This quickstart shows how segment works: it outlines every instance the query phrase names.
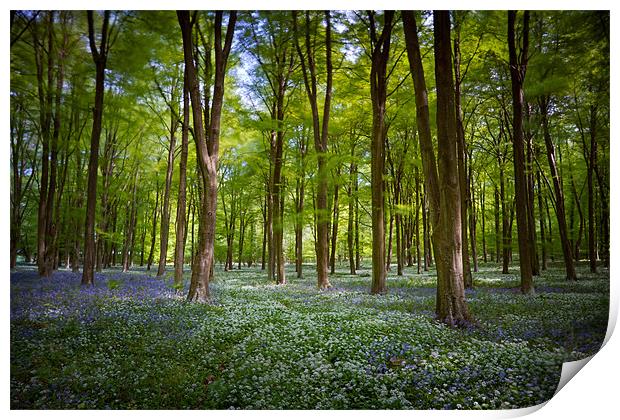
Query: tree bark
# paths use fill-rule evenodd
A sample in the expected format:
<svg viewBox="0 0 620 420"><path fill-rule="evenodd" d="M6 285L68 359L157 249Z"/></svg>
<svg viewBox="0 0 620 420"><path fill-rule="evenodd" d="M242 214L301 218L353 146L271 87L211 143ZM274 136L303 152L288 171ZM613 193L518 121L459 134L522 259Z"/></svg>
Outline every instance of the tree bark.
<svg viewBox="0 0 620 420"><path fill-rule="evenodd" d="M175 255L174 264L175 269L174 282L175 288L180 289L183 285L183 271L185 255L185 246L187 233L186 222L186 200L187 178L187 165L189 141L189 116L190 110L189 95L186 72L184 70L183 97L183 116L182 129L181 152L179 168L179 185L177 202Z"/></svg>
<svg viewBox="0 0 620 420"><path fill-rule="evenodd" d="M458 143L452 70L450 31L450 17L448 11L433 11L434 31L435 75L437 90L437 124L438 158L436 162L430 134L430 121L424 76L414 15L412 11L402 11L405 37L411 72L414 82L420 146L428 196L431 206L431 222L433 226L433 241L437 272L436 314L439 320L449 325L461 325L471 319L465 300L464 289L461 228L461 195L459 183L457 148Z"/></svg>
<svg viewBox="0 0 620 420"><path fill-rule="evenodd" d="M174 168L174 160L176 141L176 133L178 126L178 122L177 117L174 112L171 112L170 131L170 139L168 151L166 177L165 182L160 232L160 250L157 277L164 276L166 269L167 254L170 223L170 193ZM174 93L172 99L174 102Z"/></svg>
<svg viewBox="0 0 620 420"><path fill-rule="evenodd" d="M459 183L457 149L458 144L455 111L450 34L450 17L448 11L434 11L434 28L435 74L437 90L437 112L438 170L440 188L439 195L440 212L438 223L435 227L434 237L438 279L436 312L439 319L449 325L459 325L471 319L465 301L462 259L461 214L461 197Z"/></svg>
<svg viewBox="0 0 620 420"><path fill-rule="evenodd" d="M384 191L385 151L385 141L387 130L385 123L385 117L387 93L387 65L389 58L392 27L392 22L394 15L394 11L385 11L383 28L381 34L377 37L374 12L367 12L370 23L370 28L372 52L371 57L372 61L370 75L370 88L373 120L370 150L371 154L371 207L372 229L372 275L371 294L382 294L387 293L385 262L386 261L385 236Z"/></svg>
<svg viewBox="0 0 620 420"><path fill-rule="evenodd" d="M95 99L93 111L93 124L91 132L91 139L88 175L85 229L84 261L81 285L94 285L95 247L95 238L94 233L96 211L98 158L99 152L99 143L101 132L103 110L105 70L107 61L107 56L109 49L108 28L110 12L104 11L103 23L99 50L96 46L92 11L87 11L91 55L96 66Z"/></svg>
<svg viewBox="0 0 620 420"><path fill-rule="evenodd" d="M596 137L597 133L597 106L590 106L590 149L588 158L588 171L587 175L588 191L588 248L589 268L591 273L597 273L596 253L595 212L594 204L595 200L595 194L593 176L597 171L597 141Z"/></svg>
<svg viewBox="0 0 620 420"><path fill-rule="evenodd" d="M147 271L150 271L153 262L154 256L154 250L156 241L157 227L157 222L159 210L159 185L160 184L156 183L156 198L155 205L153 209L152 225L151 236L151 242L150 249L147 260Z"/></svg>
<svg viewBox="0 0 620 420"><path fill-rule="evenodd" d="M317 285L320 290L331 287L328 275L328 251L329 217L327 191L328 184L326 159L329 121L331 108L332 87L333 73L332 67L331 24L331 15L329 11L325 12L326 31L325 36L326 58L326 74L325 97L323 105L323 116L320 122L319 117L317 91L317 78L315 64L315 56L316 50L311 42L310 31L310 12L306 10L305 23L305 57L299 42L296 12L293 12L293 26L295 34L295 45L300 61L305 86L311 109L313 124L313 135L318 167L317 173L316 210L316 235Z"/></svg>
<svg viewBox="0 0 620 420"><path fill-rule="evenodd" d="M532 278L532 265L529 242L531 236L529 231L527 186L525 172L525 165L523 131L524 83L527 66L529 39L529 11L524 11L523 26L523 31L521 36L522 48L518 55L515 37L515 29L516 11L508 11L508 34L509 62L512 90L513 120L513 157L515 184L516 207L521 279L521 292L525 294L533 293L534 289Z"/></svg>
<svg viewBox="0 0 620 420"><path fill-rule="evenodd" d="M543 135L546 148L548 161L552 178L555 198L555 207L563 254L567 280L574 280L577 278L574 266L574 262L566 222L566 217L563 192L556 162L555 153L555 149L550 135L548 123L548 114L549 98L543 96L539 98L539 105L543 130Z"/></svg>
<svg viewBox="0 0 620 420"><path fill-rule="evenodd" d="M467 153L462 116L461 95L461 75L460 68L461 64L460 41L460 23L458 18L455 18L454 57L454 72L455 102L457 134L457 150L458 170L459 184L461 196L461 229L462 247L463 269L464 283L466 288L473 288L473 281L471 271L469 250L467 243L468 231L467 233L468 212L471 202L469 191L469 183L467 177L467 170L466 159Z"/></svg>
<svg viewBox="0 0 620 420"><path fill-rule="evenodd" d="M224 80L227 62L231 47L236 19L236 12L230 12L224 43L222 47L222 11L215 11L214 39L215 54L215 71L213 89L213 98L211 103L207 100L205 105L211 107L210 120L205 120L209 127L206 134L201 111L202 109L198 79L193 55L192 34L192 25L189 12L185 11L177 11L177 15L182 34L186 78L192 106L194 130L194 137L197 153L197 159L200 169L203 191L201 199L201 208L199 228L198 253L192 267L192 276L187 300L209 301L209 284L213 270L217 199L217 168L219 149L219 140L224 91Z"/></svg>
<svg viewBox="0 0 620 420"><path fill-rule="evenodd" d="M330 267L330 274L334 274L335 272L337 237L338 232L339 210L339 184L337 180L334 186L334 190L332 226L331 244ZM338 179L340 175L340 167L338 167L336 171L336 179Z"/></svg>

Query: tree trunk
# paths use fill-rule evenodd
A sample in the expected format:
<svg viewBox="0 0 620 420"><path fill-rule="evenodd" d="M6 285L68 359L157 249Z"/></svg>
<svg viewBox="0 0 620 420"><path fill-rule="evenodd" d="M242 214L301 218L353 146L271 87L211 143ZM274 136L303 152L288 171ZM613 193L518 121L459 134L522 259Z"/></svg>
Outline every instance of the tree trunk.
<svg viewBox="0 0 620 420"><path fill-rule="evenodd" d="M185 75L192 105L194 132L197 154L197 159L200 169L203 190L201 200L201 208L199 228L198 252L192 267L192 276L187 300L195 300L204 302L209 300L209 283L213 274L214 250L217 201L217 173L221 116L224 94L224 80L228 56L230 52L236 19L236 12L230 12L225 38L223 47L221 41L221 32L223 11L215 11L215 22L213 26L215 42L215 71L213 87L213 98L211 104L206 97L206 106L211 105L210 120L204 120L208 127L208 133L205 132L201 110L202 109L199 84L193 55L192 32L189 11L176 11L183 38L183 47L185 67Z"/></svg>
<svg viewBox="0 0 620 420"><path fill-rule="evenodd" d="M335 265L336 261L338 225L339 219L339 185L337 181L335 182L334 189L333 214L332 221L331 249L330 262L330 274L335 274ZM338 178L340 174L340 168L337 168L336 174L336 178Z"/></svg>
<svg viewBox="0 0 620 420"><path fill-rule="evenodd" d="M243 250L245 231L246 226L245 223L245 212L242 208L240 211L240 222L239 237L238 260L238 271L239 269L240 271L242 262Z"/></svg>
<svg viewBox="0 0 620 420"><path fill-rule="evenodd" d="M467 242L467 236L468 209L470 205L469 183L467 179L467 167L466 162L467 148L465 142L464 130L462 118L461 95L461 83L460 62L461 58L460 49L460 25L455 18L454 57L454 85L455 91L454 96L455 104L457 135L457 151L458 171L459 185L461 197L461 229L464 285L467 289L473 287L473 282L470 263L470 257Z"/></svg>
<svg viewBox="0 0 620 420"><path fill-rule="evenodd" d="M463 265L461 241L461 195L459 181L457 147L457 132L452 71L450 32L450 17L448 11L433 11L434 29L435 75L437 90L437 122L438 158L436 162L431 138L427 96L416 25L413 11L402 11L405 37L411 72L414 82L420 149L422 153L422 160L431 210L431 221L433 225L433 241L437 270L436 314L439 320L450 325L460 325L470 318L464 295Z"/></svg>
<svg viewBox="0 0 620 420"><path fill-rule="evenodd" d="M262 243L261 266L261 270L265 270L266 260L267 237L268 228L267 223L267 198L266 196L264 202L262 206L263 225L263 239Z"/></svg>
<svg viewBox="0 0 620 420"><path fill-rule="evenodd" d="M331 41L331 15L329 11L325 11L326 80L325 95L322 123L319 120L317 97L317 79L314 59L316 50L311 42L310 14L306 10L305 23L305 44L306 53L304 57L297 34L297 19L296 12L293 12L293 26L295 34L295 45L300 61L304 82L312 113L313 127L313 135L318 167L317 175L316 208L316 247L315 245L317 264L317 285L320 290L331 287L328 276L328 251L329 217L327 193L328 185L326 160L329 120L331 108L332 82L333 76L331 54L332 50Z"/></svg>
<svg viewBox="0 0 620 420"><path fill-rule="evenodd" d="M104 11L103 24L99 50L97 50L94 33L93 14L91 10L87 12L89 32L90 49L96 68L95 95L95 102L93 110L93 124L91 133L90 156L89 160L85 233L84 258L83 272L81 284L90 286L94 285L95 247L95 219L96 213L98 157L99 153L99 143L101 132L104 95L104 84L106 63L109 46L108 33L109 11Z"/></svg>
<svg viewBox="0 0 620 420"><path fill-rule="evenodd" d="M523 120L524 92L523 87L527 65L529 37L529 11L524 11L523 26L523 32L521 38L523 45L519 55L521 59L519 62L515 37L515 29L516 11L508 11L508 39L511 82L512 88L513 122L513 157L515 184L516 207L521 279L521 292L528 295L534 291L532 276L532 265L529 242L531 236L529 231L527 186L525 172L525 165L523 131Z"/></svg>
<svg viewBox="0 0 620 420"><path fill-rule="evenodd" d="M547 247L545 233L545 218L542 193L540 177L540 171L536 171L537 179L538 200L539 214L539 221L541 240L541 259L542 257L541 266L542 270L547 270Z"/></svg>
<svg viewBox="0 0 620 420"><path fill-rule="evenodd" d="M467 197L470 198L469 217L470 229L469 229L471 245L471 255L473 263L474 269L473 267L474 272L478 272L477 242L476 237L476 223L475 197L473 185L474 185L474 180L471 167L470 165L468 179L471 183ZM463 241L465 241L468 239L464 236ZM473 280L471 286L469 287L473 287Z"/></svg>
<svg viewBox="0 0 620 420"><path fill-rule="evenodd" d="M591 273L597 273L596 254L595 212L594 204L595 200L595 196L593 176L596 171L597 163L597 143L596 136L597 132L596 128L597 124L597 106L590 106L590 148L587 168L588 198L588 248L589 268Z"/></svg>
<svg viewBox="0 0 620 420"><path fill-rule="evenodd" d="M455 110L450 41L450 17L448 11L434 11L434 28L435 74L437 90L437 126L438 152L439 197L439 218L434 233L435 253L437 265L437 293L436 312L438 319L449 325L460 325L470 319L464 295L464 286L461 245L461 197L459 182L457 147L458 143Z"/></svg>
<svg viewBox="0 0 620 420"><path fill-rule="evenodd" d="M295 232L295 250L296 268L297 278L303 278L303 209L304 205L305 183L303 178L304 174L296 181L296 209Z"/></svg>
<svg viewBox="0 0 620 420"><path fill-rule="evenodd" d="M370 149L371 155L371 207L372 229L372 275L371 294L382 294L387 292L385 263L386 259L385 240L384 187L383 177L385 170L385 141L387 130L385 123L385 111L387 95L387 64L389 59L392 25L394 11L384 11L384 26L378 39L373 12L367 12L370 21L371 41L373 48L371 57L372 61L370 75L370 88L372 107L372 132Z"/></svg>
<svg viewBox="0 0 620 420"><path fill-rule="evenodd" d="M486 223L485 218L486 220L485 203L485 185L481 183L480 188L480 202L481 222L482 238L483 260L486 264L488 259L487 256L488 256L486 240Z"/></svg>
<svg viewBox="0 0 620 420"><path fill-rule="evenodd" d="M555 198L555 206L558 225L560 235L567 280L574 280L577 278L574 266L574 262L566 223L566 217L563 194L555 156L555 149L550 134L548 124L548 115L549 97L540 97L539 102L543 131L548 161L552 178Z"/></svg>
<svg viewBox="0 0 620 420"><path fill-rule="evenodd" d="M155 205L153 209L152 226L151 235L151 242L150 249L147 260L147 271L150 271L153 262L154 256L154 249L156 241L157 227L157 221L159 210L159 185L160 184L156 183L156 200Z"/></svg>
<svg viewBox="0 0 620 420"><path fill-rule="evenodd" d="M183 285L183 271L185 255L185 246L187 233L186 220L186 199L187 177L187 165L189 141L189 115L190 111L189 94L186 74L184 72L183 95L183 114L182 133L179 180L175 234L176 236L174 265L175 269L174 282L175 288L180 289Z"/></svg>
<svg viewBox="0 0 620 420"><path fill-rule="evenodd" d="M171 112L170 141L168 151L166 177L164 191L162 212L160 232L160 250L157 274L158 277L163 276L166 270L166 266L169 234L170 218L170 193L174 167L174 160L176 140L176 133L178 125L178 122L175 115Z"/></svg>
<svg viewBox="0 0 620 420"><path fill-rule="evenodd" d="M503 204L500 209L500 194L496 185L494 188L494 206L495 236L495 262L499 264L500 258L500 254L502 247L502 237L500 233L500 210L503 215Z"/></svg>

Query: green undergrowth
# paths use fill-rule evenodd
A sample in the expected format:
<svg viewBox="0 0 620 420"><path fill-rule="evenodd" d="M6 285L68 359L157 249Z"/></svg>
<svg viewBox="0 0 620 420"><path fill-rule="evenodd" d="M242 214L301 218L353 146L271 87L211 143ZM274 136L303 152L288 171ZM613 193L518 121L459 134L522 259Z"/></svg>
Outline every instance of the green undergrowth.
<svg viewBox="0 0 620 420"><path fill-rule="evenodd" d="M474 289L467 292L468 305L476 321L467 328L453 329L434 321L435 287L433 272L417 274L415 267L406 269L403 277L390 272L387 295L369 295L369 276L346 274L345 266L331 280L333 289L318 292L312 266L306 266L303 280L287 270L288 284L280 287L269 283L261 270L250 269L216 272L217 280L210 285L213 298L211 304L187 303L169 279L153 279L138 271L125 274L113 270L102 273L93 292L79 287L79 276L60 271L50 280L39 280L31 269L21 268L11 276L11 408L86 408L329 409L403 409L516 408L539 404L551 398L558 383L562 363L592 355L600 347L606 330L609 299L609 274L589 275L580 267L580 280L570 283L563 280L561 267L554 267L535 280L537 291L532 297L519 294L515 267L510 275L501 275L490 263L474 274Z"/></svg>

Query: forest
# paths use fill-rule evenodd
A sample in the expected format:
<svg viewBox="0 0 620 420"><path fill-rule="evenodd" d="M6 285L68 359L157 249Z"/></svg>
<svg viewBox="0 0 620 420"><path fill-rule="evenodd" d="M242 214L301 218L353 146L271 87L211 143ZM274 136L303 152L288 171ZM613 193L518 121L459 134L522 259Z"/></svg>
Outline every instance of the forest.
<svg viewBox="0 0 620 420"><path fill-rule="evenodd" d="M539 405L554 396L563 363L595 354L602 345L608 324L610 244L610 11L357 11L353 10L213 11L10 11L10 404L13 409L506 409Z"/></svg>

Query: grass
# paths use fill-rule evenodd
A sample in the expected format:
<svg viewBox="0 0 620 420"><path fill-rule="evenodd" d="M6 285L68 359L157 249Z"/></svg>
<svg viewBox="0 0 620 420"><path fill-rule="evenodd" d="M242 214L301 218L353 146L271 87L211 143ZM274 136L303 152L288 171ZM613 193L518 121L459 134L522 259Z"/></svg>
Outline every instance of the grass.
<svg viewBox="0 0 620 420"><path fill-rule="evenodd" d="M124 273L114 269L97 273L95 288L81 288L79 274L59 270L49 279L39 279L34 268L22 267L11 273L11 409L75 408L172 409L404 409L517 408L539 404L553 397L563 362L582 358L597 352L606 332L609 301L609 274L590 275L579 266L580 281L563 281L562 267L556 265L535 280L537 291L532 297L519 295L516 266L509 275L501 275L495 265L486 264L474 276L474 289L467 291L467 301L477 323L465 329L452 329L434 321L435 273L415 274L415 267L407 268L402 278L390 271L387 296L370 296L368 270L351 277L343 266L331 280L333 289L318 292L312 266L305 266L305 279L297 279L289 266L287 286L269 284L264 273L255 268L218 272L212 286L213 304L186 303L185 292L172 288L172 269L166 279L157 279L140 270Z"/></svg>

